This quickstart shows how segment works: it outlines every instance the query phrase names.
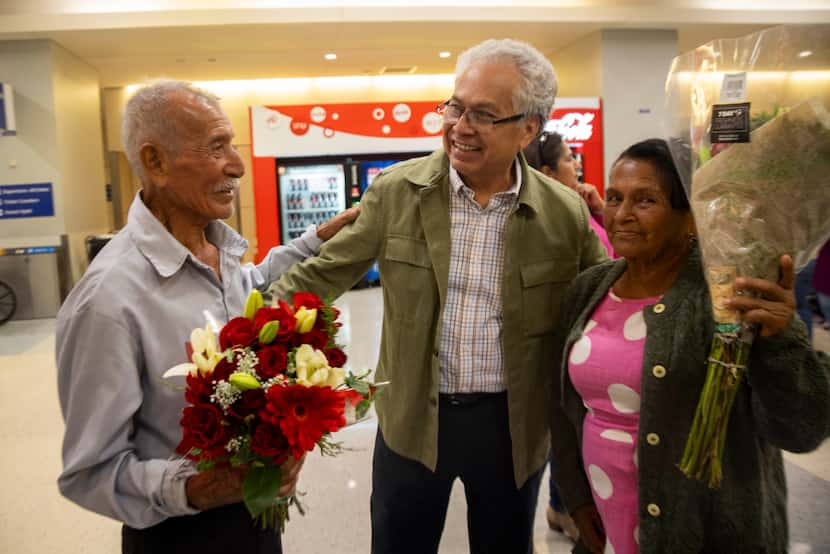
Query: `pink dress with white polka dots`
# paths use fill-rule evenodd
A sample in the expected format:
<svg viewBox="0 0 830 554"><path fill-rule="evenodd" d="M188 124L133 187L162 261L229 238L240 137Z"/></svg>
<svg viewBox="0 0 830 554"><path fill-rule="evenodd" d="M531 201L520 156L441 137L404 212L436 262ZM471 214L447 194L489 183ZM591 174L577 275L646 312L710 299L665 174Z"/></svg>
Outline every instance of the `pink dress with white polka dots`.
<svg viewBox="0 0 830 554"><path fill-rule="evenodd" d="M569 373L571 381L588 409L583 425L582 453L585 470L592 489L593 497L603 522L607 538L605 548L605 554L637 554L638 499L636 445L640 406L641 372L646 333L643 308L656 302L657 298L633 299L621 299L609 291L587 322L582 336L572 347L569 358Z"/></svg>

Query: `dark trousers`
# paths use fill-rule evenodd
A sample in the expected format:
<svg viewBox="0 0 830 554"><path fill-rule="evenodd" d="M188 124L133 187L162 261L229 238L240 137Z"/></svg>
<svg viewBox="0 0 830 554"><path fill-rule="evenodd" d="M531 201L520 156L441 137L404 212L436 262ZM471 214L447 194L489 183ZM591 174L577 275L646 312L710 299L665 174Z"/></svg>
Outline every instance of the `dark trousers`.
<svg viewBox="0 0 830 554"><path fill-rule="evenodd" d="M531 554L534 519L542 469L535 474L518 490L515 484L508 421L506 393L467 395L440 395L438 457L436 472L432 472L421 464L397 454L389 448L378 429L373 460L373 488L371 498L372 554L428 554L437 552L445 521L452 484L457 477L464 485L468 510L467 523L471 554Z"/></svg>
<svg viewBox="0 0 830 554"><path fill-rule="evenodd" d="M195 515L170 518L154 526L144 529L136 529L126 526L122 526L122 554L261 554L282 554L281 540L279 530L262 531L251 517L243 504L234 504L205 511Z"/></svg>

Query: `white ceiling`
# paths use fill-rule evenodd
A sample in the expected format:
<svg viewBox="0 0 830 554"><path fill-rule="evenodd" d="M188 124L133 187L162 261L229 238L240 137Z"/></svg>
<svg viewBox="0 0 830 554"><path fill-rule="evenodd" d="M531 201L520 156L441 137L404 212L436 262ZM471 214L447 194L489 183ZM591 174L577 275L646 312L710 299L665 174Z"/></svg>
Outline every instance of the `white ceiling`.
<svg viewBox="0 0 830 554"><path fill-rule="evenodd" d="M50 38L99 70L102 87L119 86L161 76L200 81L230 79L378 74L385 68L414 68L418 74L452 73L456 53L484 39L510 37L529 41L549 56L589 34L604 29L624 28L677 29L681 52L713 39L740 36L777 23L830 22L830 0L791 0L783 11L780 2L725 0L688 0L677 2L651 2L640 0L527 0L520 5L494 2L461 2L447 8L427 0L414 7L375 2L330 3L336 6L320 7L321 2L305 2L303 8L225 9L230 3L224 0L201 0L206 8L175 11L147 8L153 4L176 5L176 0L138 2L145 11L126 12L116 9L124 2L83 0L4 0L0 13L0 39ZM322 58L326 52L336 52L338 59L330 63ZM454 54L447 60L437 56L444 49ZM245 0L249 3L268 4L269 0ZM177 0L180 6L191 6L190 0ZM70 13L72 6L87 13ZM108 12L95 9L106 4Z"/></svg>

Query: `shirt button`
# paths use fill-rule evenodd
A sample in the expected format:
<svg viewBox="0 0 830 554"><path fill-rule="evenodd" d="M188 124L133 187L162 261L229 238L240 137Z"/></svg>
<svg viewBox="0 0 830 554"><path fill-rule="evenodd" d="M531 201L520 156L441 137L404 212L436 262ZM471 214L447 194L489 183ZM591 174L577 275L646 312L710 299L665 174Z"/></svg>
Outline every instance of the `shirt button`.
<svg viewBox="0 0 830 554"><path fill-rule="evenodd" d="M666 369L664 366L660 365L655 365L652 371L655 378L662 379L666 374Z"/></svg>
<svg viewBox="0 0 830 554"><path fill-rule="evenodd" d="M653 312L658 314L663 313L665 309L665 305L661 303L657 303L653 308Z"/></svg>
<svg viewBox="0 0 830 554"><path fill-rule="evenodd" d="M648 504L647 509L648 513L653 517L659 517L661 513L660 507L657 504L652 503Z"/></svg>
<svg viewBox="0 0 830 554"><path fill-rule="evenodd" d="M648 433L646 437L647 443L653 446L657 446L660 442L660 438L658 434L654 433Z"/></svg>

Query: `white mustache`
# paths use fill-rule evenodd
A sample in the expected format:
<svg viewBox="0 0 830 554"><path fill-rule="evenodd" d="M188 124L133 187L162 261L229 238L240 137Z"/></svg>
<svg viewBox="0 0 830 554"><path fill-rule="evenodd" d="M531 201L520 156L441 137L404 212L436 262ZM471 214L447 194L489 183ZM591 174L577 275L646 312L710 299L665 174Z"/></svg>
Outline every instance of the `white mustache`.
<svg viewBox="0 0 830 554"><path fill-rule="evenodd" d="M230 191L236 192L239 188L239 179L233 178L219 184L214 187L214 192L217 193L223 192Z"/></svg>

